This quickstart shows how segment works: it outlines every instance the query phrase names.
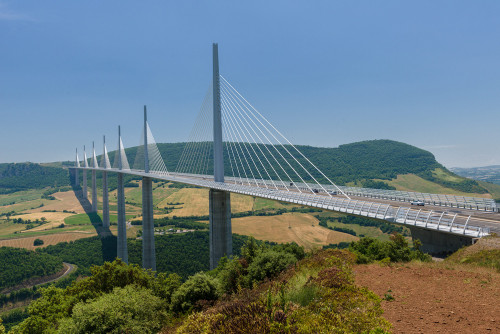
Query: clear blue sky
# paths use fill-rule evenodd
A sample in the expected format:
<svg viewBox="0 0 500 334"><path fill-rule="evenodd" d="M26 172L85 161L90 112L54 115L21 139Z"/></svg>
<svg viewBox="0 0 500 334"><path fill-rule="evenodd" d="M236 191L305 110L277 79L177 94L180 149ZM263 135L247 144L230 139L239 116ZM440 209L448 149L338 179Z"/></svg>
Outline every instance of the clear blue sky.
<svg viewBox="0 0 500 334"><path fill-rule="evenodd" d="M134 146L139 143L143 104L148 105L151 128L158 142L186 141L211 78L211 42L219 42L221 73L295 143L329 147L361 140L390 139L406 142L431 151L446 166L477 166L500 163L500 1L240 1L100 1L0 0L0 162L34 161L43 162L74 159L74 149L95 140L101 153L102 134L108 135L108 150L116 148L117 125L121 123L125 146Z"/></svg>

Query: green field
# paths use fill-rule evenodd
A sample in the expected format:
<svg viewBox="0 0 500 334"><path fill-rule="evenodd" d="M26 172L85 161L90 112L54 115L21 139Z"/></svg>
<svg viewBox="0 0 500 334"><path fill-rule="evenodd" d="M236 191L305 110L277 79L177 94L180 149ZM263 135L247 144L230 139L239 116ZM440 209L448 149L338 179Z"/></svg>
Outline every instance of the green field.
<svg viewBox="0 0 500 334"><path fill-rule="evenodd" d="M0 195L0 206L4 206L22 202L32 201L41 198L41 196L45 190L37 189L32 189L34 190L30 190L15 192L16 193L6 194Z"/></svg>
<svg viewBox="0 0 500 334"><path fill-rule="evenodd" d="M102 223L102 213L90 213L86 214L79 214L68 217L64 219L65 224L70 225L85 225L98 224ZM112 223L116 223L117 221L117 215L111 214L110 215L110 222ZM128 220L134 217L134 215L126 215L126 219Z"/></svg>
<svg viewBox="0 0 500 334"><path fill-rule="evenodd" d="M427 193L442 194L458 195L462 196L481 197L489 197L488 194L465 193L454 189L448 188L433 182L424 179L414 174L406 174L404 175L398 175L397 178L390 181L384 181L398 190L405 191L410 191Z"/></svg>

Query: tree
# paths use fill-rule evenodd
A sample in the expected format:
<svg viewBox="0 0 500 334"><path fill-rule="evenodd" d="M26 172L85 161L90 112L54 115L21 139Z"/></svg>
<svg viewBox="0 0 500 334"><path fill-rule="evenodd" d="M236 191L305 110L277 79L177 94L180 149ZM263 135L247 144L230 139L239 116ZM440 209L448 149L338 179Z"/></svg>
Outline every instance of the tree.
<svg viewBox="0 0 500 334"><path fill-rule="evenodd" d="M195 308L196 302L203 300L212 301L218 299L218 283L217 279L213 278L202 272L201 272L191 277L175 291L172 297L171 308L173 311L178 313L183 312L187 312Z"/></svg>
<svg viewBox="0 0 500 334"><path fill-rule="evenodd" d="M39 238L35 239L33 244L35 245L33 246L39 246L44 244L44 241L41 239L37 239Z"/></svg>
<svg viewBox="0 0 500 334"><path fill-rule="evenodd" d="M0 317L0 334L4 334L5 332L5 328L2 324L2 320Z"/></svg>
<svg viewBox="0 0 500 334"><path fill-rule="evenodd" d="M248 285L250 288L254 281L260 281L266 278L271 278L278 274L289 266L297 261L296 257L292 254L283 252L279 252L272 250L266 250L255 257L254 261L249 265L248 270L248 276L249 280Z"/></svg>
<svg viewBox="0 0 500 334"><path fill-rule="evenodd" d="M166 315L163 309L163 301L158 297L152 294L152 290L134 285L129 285L123 288L117 287L111 293L102 295L102 296L88 303L79 303L74 307L71 318L64 319L60 323L58 333L156 333L162 328L162 322Z"/></svg>

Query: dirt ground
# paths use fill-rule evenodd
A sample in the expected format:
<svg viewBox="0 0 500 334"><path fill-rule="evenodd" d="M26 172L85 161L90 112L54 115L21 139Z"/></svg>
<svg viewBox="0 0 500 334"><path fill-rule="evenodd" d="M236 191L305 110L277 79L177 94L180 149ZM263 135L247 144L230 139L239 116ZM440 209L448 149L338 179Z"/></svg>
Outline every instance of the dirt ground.
<svg viewBox="0 0 500 334"><path fill-rule="evenodd" d="M373 291L382 298L388 294L395 298L391 301L383 300L384 317L394 325L393 333L500 333L500 274L488 269L440 262L442 263L423 264L415 263L390 266L383 266L376 264L356 266L354 270L357 284L364 286Z"/></svg>

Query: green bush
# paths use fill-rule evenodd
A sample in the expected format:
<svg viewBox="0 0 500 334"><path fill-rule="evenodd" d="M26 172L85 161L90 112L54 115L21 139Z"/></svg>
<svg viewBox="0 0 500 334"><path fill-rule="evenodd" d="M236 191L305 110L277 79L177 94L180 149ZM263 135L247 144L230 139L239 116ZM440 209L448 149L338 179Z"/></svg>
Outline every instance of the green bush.
<svg viewBox="0 0 500 334"><path fill-rule="evenodd" d="M267 250L256 256L252 263L248 266L248 276L249 282L248 286L250 287L254 281L260 281L266 278L271 278L275 276L288 267L296 262L297 258L293 255L289 253L282 252L278 252L273 250Z"/></svg>
<svg viewBox="0 0 500 334"><path fill-rule="evenodd" d="M401 234L393 234L390 241L383 242L370 237L363 238L356 242L352 242L348 248L357 255L357 263L363 264L378 261L382 261L388 258L392 262L407 262L413 260L428 261L432 260L430 256L424 253L417 247L413 249L410 248L406 239ZM416 240L415 245L420 245L420 241Z"/></svg>
<svg viewBox="0 0 500 334"><path fill-rule="evenodd" d="M129 285L123 288L116 288L110 293L102 296L88 303L79 303L74 307L71 318L64 319L59 326L58 333L104 333L156 333L161 329L163 320L165 316L164 305L160 298L152 294L152 291L143 287L133 285Z"/></svg>
<svg viewBox="0 0 500 334"><path fill-rule="evenodd" d="M171 303L171 309L177 313L181 313L190 311L196 307L197 302L202 301L213 301L217 300L219 296L218 291L218 286L219 284L217 279L210 276L202 272L192 276L173 293Z"/></svg>
<svg viewBox="0 0 500 334"><path fill-rule="evenodd" d="M37 239L39 238L35 239L33 245L35 246L39 246L44 244L44 241L41 239Z"/></svg>

